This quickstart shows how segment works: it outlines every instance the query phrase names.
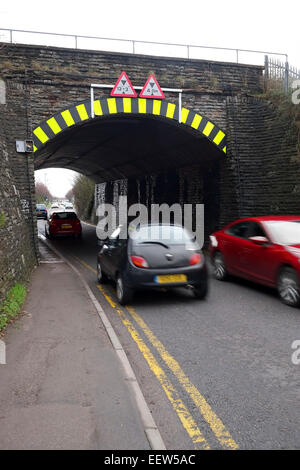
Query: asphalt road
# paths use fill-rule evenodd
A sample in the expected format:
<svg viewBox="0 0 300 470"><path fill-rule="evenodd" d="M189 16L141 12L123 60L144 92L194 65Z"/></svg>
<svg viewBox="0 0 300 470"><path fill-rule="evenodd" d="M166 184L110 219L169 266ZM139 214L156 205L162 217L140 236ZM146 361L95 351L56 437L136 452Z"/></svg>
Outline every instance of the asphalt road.
<svg viewBox="0 0 300 470"><path fill-rule="evenodd" d="M80 269L103 307L117 333L133 367L153 415L168 449L300 449L300 409L298 405L300 396L300 367L292 363L292 343L300 338L300 310L287 307L282 304L273 290L237 279L222 283L210 278L210 293L206 301L196 300L190 292L180 289L169 292L142 292L137 294L130 307L120 308L116 301L114 286L107 283L102 289L97 286L95 271L97 247L95 228L84 224L82 240L61 239L50 242ZM44 221L38 221L39 232L44 233Z"/></svg>

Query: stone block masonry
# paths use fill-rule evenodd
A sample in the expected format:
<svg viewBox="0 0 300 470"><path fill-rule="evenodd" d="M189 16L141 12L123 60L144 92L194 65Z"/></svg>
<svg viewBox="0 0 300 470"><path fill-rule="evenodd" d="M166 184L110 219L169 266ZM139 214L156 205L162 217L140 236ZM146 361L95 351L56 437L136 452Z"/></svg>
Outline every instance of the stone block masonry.
<svg viewBox="0 0 300 470"><path fill-rule="evenodd" d="M7 290L17 282L26 282L29 278L31 272L37 261L37 254L35 242L35 231L33 223L34 175L33 157L23 154L15 154L15 143L10 137L12 127L16 126L16 131L22 138L26 133L26 120L24 119L23 128L21 120L16 120L13 108L8 109L11 102L11 92L15 97L16 89L5 88L5 98L0 105L0 303L4 298ZM20 108L22 108L22 97L24 90L20 87L17 91L20 99Z"/></svg>

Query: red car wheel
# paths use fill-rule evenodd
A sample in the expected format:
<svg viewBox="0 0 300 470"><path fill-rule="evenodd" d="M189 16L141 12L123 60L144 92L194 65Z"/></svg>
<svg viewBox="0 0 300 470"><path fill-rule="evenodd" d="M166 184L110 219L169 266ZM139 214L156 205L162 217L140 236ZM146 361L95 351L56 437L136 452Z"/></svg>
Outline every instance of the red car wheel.
<svg viewBox="0 0 300 470"><path fill-rule="evenodd" d="M214 275L217 280L222 281L226 279L227 277L227 272L225 264L224 258L221 252L216 252L213 259Z"/></svg>
<svg viewBox="0 0 300 470"><path fill-rule="evenodd" d="M300 306L300 296L299 281L298 276L296 272L293 268L289 267L284 267L281 271L278 278L277 286L279 295L283 303L293 307L297 307Z"/></svg>

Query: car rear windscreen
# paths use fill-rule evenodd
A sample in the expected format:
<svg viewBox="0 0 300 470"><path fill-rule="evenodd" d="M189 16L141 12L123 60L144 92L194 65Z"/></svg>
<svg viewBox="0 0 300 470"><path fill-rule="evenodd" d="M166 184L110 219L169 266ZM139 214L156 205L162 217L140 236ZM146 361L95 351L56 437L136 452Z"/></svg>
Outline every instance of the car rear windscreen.
<svg viewBox="0 0 300 470"><path fill-rule="evenodd" d="M61 212L57 213L54 213L52 217L54 220L65 219L77 219L77 215L73 212Z"/></svg>
<svg viewBox="0 0 300 470"><path fill-rule="evenodd" d="M162 243L168 245L187 243L191 242L192 238L191 234L186 230L182 227L178 226L158 225L153 225L149 226L143 226L139 229L130 234L131 238L133 239L135 244L154 243Z"/></svg>

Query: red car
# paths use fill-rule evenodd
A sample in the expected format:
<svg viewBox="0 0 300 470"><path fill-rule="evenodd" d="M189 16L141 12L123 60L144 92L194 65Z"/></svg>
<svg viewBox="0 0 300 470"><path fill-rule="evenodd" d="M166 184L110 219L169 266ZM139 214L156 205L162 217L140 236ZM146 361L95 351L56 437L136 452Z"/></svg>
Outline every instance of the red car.
<svg viewBox="0 0 300 470"><path fill-rule="evenodd" d="M77 216L75 212L53 212L50 216L45 225L45 234L47 238L53 238L57 236L72 236L81 237L82 232L82 228L81 223Z"/></svg>
<svg viewBox="0 0 300 470"><path fill-rule="evenodd" d="M214 233L210 237L209 251L213 264L215 277L219 280L225 280L228 274L237 276L272 287L277 288L281 300L286 304L292 306L300 306L300 216L267 216L265 217L255 217L238 220L230 224L223 229Z"/></svg>

